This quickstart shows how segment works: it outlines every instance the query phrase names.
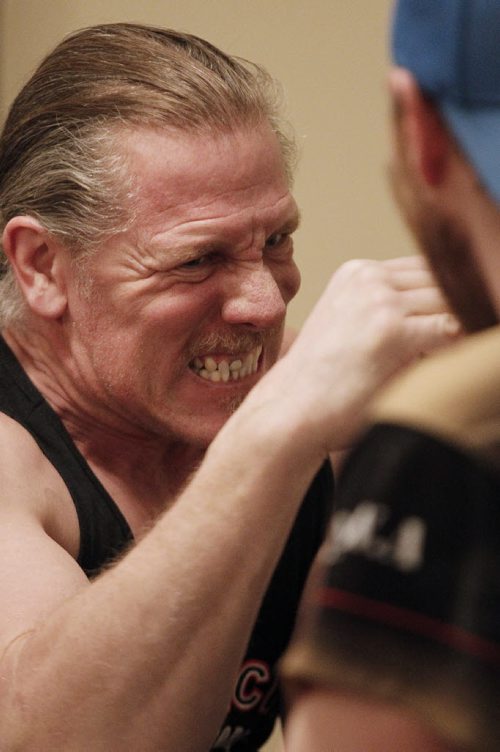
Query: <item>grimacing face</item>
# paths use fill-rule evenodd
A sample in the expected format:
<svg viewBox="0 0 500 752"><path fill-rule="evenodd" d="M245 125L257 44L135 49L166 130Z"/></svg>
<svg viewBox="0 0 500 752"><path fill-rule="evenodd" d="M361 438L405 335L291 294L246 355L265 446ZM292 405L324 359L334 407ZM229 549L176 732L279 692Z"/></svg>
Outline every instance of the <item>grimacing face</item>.
<svg viewBox="0 0 500 752"><path fill-rule="evenodd" d="M279 353L287 304L299 289L300 275L293 259L292 235L298 224L298 210L289 188L277 139L267 124L218 135L191 135L145 130L124 133L123 142L139 195L135 227L105 243L88 264L93 280L89 294L82 294L76 282L67 289L72 317L71 352L80 386L100 417L131 433L153 435L206 446L258 379L275 363Z"/></svg>

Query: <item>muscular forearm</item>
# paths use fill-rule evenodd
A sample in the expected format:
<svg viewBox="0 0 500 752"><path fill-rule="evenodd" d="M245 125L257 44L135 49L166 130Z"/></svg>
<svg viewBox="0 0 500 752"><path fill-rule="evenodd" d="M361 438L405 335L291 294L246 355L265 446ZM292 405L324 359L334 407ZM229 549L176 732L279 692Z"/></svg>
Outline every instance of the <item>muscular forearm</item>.
<svg viewBox="0 0 500 752"><path fill-rule="evenodd" d="M152 530L123 560L37 625L31 633L16 642L6 654L3 672L13 691L2 695L2 739L10 741L6 748L40 752L59 749L104 751L123 750L207 750L225 715L235 679L261 599L305 491L322 457L297 452L292 440L279 439L276 426L264 426L256 402L222 430L190 486Z"/></svg>

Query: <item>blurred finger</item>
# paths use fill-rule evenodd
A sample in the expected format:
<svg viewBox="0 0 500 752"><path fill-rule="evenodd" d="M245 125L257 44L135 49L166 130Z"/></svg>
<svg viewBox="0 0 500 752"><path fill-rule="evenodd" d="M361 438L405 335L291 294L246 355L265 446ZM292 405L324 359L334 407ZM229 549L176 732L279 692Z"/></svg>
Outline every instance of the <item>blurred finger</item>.
<svg viewBox="0 0 500 752"><path fill-rule="evenodd" d="M391 271L391 284L395 290L402 290L422 288L430 288L434 289L438 287L436 280L430 272L424 269L411 269L409 270L403 270Z"/></svg>
<svg viewBox="0 0 500 752"><path fill-rule="evenodd" d="M456 317L449 313L440 313L429 316L411 316L407 320L408 333L409 337L408 341L414 351L414 356L420 356L423 354L428 354L437 349L451 344L457 341L463 334L463 330Z"/></svg>
<svg viewBox="0 0 500 752"><path fill-rule="evenodd" d="M416 289L411 289L401 292L401 298L402 304L407 315L427 315L445 313L451 314L450 308L447 301L438 289L430 287L423 287Z"/></svg>
<svg viewBox="0 0 500 752"><path fill-rule="evenodd" d="M381 262L384 266L391 270L397 271L398 270L402 271L421 270L431 271L428 263L424 257L420 255L409 255L396 258L387 259Z"/></svg>

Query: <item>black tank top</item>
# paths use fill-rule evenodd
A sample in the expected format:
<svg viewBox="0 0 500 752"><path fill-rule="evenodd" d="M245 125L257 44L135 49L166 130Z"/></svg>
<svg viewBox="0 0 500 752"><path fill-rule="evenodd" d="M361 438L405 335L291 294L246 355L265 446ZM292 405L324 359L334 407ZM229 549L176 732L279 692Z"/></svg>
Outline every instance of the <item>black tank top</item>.
<svg viewBox="0 0 500 752"><path fill-rule="evenodd" d="M313 481L305 497L282 555L262 602L237 682L228 714L211 751L256 752L269 736L280 710L280 698L277 665L291 637L299 601L310 566L323 539L331 511L333 492L333 478L330 465L327 461ZM77 562L90 578L95 575L133 540L133 535L123 515L82 456L59 418L29 379L5 341L0 336L0 411L17 421L31 434L41 450L60 475L67 487L76 508L80 529L80 548Z"/></svg>
<svg viewBox="0 0 500 752"><path fill-rule="evenodd" d="M133 538L130 528L117 506L95 475L79 451L59 418L29 379L4 340L0 337L0 411L17 421L31 434L43 453L58 472L67 487L76 508L80 530L80 547L77 561L88 576L96 575L104 565L115 557Z"/></svg>

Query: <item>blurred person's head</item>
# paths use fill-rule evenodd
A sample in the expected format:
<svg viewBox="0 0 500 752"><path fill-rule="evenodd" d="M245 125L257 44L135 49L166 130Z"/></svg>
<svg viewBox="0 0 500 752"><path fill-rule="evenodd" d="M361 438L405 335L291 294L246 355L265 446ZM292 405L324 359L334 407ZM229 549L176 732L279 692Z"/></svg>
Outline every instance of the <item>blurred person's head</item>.
<svg viewBox="0 0 500 752"><path fill-rule="evenodd" d="M472 331L497 323L500 309L500 254L495 258L491 253L495 238L500 238L500 58L498 51L500 24L500 3L496 0L398 0L395 9L392 40L394 68L391 73L390 84L394 106L395 134L395 153L392 165L392 175L396 195L403 214L423 251L427 256L444 290L467 329Z"/></svg>

